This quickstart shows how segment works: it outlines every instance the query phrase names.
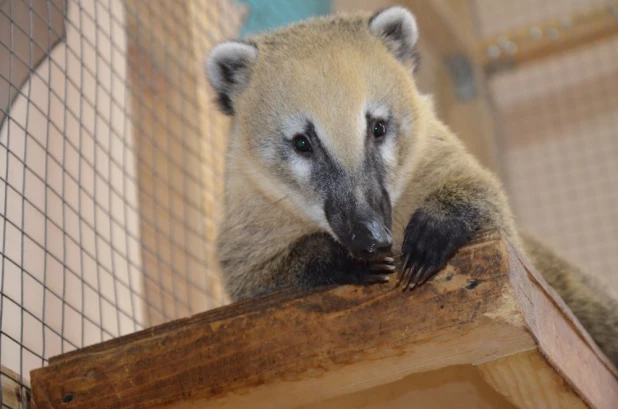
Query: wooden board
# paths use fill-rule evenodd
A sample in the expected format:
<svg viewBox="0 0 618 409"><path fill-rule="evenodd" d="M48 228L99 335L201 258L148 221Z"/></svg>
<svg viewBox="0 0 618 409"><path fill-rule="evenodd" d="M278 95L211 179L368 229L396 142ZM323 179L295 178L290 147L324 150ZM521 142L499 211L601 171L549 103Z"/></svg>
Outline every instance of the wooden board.
<svg viewBox="0 0 618 409"><path fill-rule="evenodd" d="M480 371L486 381L519 408L558 409L564 408L581 409L588 407L560 376L556 371L552 369L537 351L533 350L505 357L479 366Z"/></svg>
<svg viewBox="0 0 618 409"><path fill-rule="evenodd" d="M18 374L3 366L0 366L0 382L2 386L2 394L0 403L2 404L2 408L17 409L31 409L31 395L27 381L21 378Z"/></svg>
<svg viewBox="0 0 618 409"><path fill-rule="evenodd" d="M544 22L535 26L521 28L481 42L477 54L487 73L494 73L502 69L518 67L541 59L558 55L581 46L588 45L618 35L618 2L613 0L594 9L551 21Z"/></svg>
<svg viewBox="0 0 618 409"><path fill-rule="evenodd" d="M402 292L389 285L369 287L345 286L303 295L291 292L278 293L207 312L51 359L47 367L32 372L33 396L38 408L189 408L308 408L339 401L341 407L355 395L374 388L395 388L411 376L434 373L434 379L451 379L463 367L475 374L472 384L479 393L467 393L478 401L485 394L488 404L502 395L516 407L527 407L512 397L521 386L508 378L508 371L514 371L517 379L526 379L530 371L541 373L557 399L571 399L596 408L613 408L618 401L618 383L615 370L603 357L567 310L543 285L534 271L526 266L499 232L488 232L460 251L436 279L411 294ZM541 403L547 392L530 381L527 392L528 398ZM432 395L418 390L427 399ZM559 380L563 388L553 388Z"/></svg>
<svg viewBox="0 0 618 409"><path fill-rule="evenodd" d="M303 406L302 409L457 409L463 408L484 409L516 409L506 398L491 387L483 378L475 366L471 365L459 365L437 370L409 375L398 381L311 405Z"/></svg>

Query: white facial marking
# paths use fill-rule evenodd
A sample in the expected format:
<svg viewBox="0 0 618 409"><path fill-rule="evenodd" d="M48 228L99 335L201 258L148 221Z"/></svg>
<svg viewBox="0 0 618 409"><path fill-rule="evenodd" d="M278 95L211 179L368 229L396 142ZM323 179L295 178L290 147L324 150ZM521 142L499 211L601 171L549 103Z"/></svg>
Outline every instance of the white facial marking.
<svg viewBox="0 0 618 409"><path fill-rule="evenodd" d="M390 112L387 106L378 102L374 101L370 101L365 104L365 112L369 114L370 117L375 118L381 118L386 119L390 116Z"/></svg>
<svg viewBox="0 0 618 409"><path fill-rule="evenodd" d="M392 170L396 169L397 161L396 149L397 149L395 130L392 124L387 130L385 138L378 146L379 151L386 166L390 170L389 174L392 174ZM374 101L369 101L366 105L366 111L371 118L376 118L387 119L391 117L390 109L384 104ZM393 205L401 193L392 187L391 183L387 183L385 187L389 194Z"/></svg>
<svg viewBox="0 0 618 409"><path fill-rule="evenodd" d="M308 120L305 115L297 114L284 119L282 123L282 131L285 139L290 143L297 134L304 134ZM302 157L299 155L292 155L289 159L290 167L293 174L295 175L297 180L302 183L308 183L310 179L312 170L310 160L309 158Z"/></svg>
<svg viewBox="0 0 618 409"><path fill-rule="evenodd" d="M315 223L321 229L334 236L334 234L326 218L323 208L323 204L309 201L295 190L289 188L284 184L277 182L263 172L263 168L255 164L251 161L245 161L243 165L247 167L247 174L265 195L277 202L281 201L282 206L288 204L289 208L295 210L301 210L307 218Z"/></svg>
<svg viewBox="0 0 618 409"><path fill-rule="evenodd" d="M299 182L306 183L310 181L312 169L308 159L299 156L291 158L290 162L292 171L296 177Z"/></svg>
<svg viewBox="0 0 618 409"><path fill-rule="evenodd" d="M282 131L285 138L291 141L295 135L304 133L308 120L307 116L299 113L299 114L292 115L286 118L282 121Z"/></svg>
<svg viewBox="0 0 618 409"><path fill-rule="evenodd" d="M395 150L396 150L396 140L392 137L387 139L380 145L379 149L383 159L387 167L391 168L395 166L397 159Z"/></svg>

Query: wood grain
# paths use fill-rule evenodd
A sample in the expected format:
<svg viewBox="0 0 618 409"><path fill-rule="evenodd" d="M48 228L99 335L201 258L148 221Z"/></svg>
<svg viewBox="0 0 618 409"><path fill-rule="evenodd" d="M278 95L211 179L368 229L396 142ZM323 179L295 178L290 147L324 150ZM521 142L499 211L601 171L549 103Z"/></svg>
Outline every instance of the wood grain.
<svg viewBox="0 0 618 409"><path fill-rule="evenodd" d="M512 287L526 322L526 326L537 341L539 352L549 364L591 408L618 408L618 373L616 369L599 349L566 305L533 267L523 259L522 255L509 243L510 270Z"/></svg>
<svg viewBox="0 0 618 409"><path fill-rule="evenodd" d="M96 403L97 408L280 408L319 407L340 397L354 400L354 394L382 387L392 391L398 381L415 374L442 373L436 379L451 379L460 367L482 370L501 359L530 351L547 355L544 369L565 381L574 397L599 408L612 407L576 375L563 373L574 369L564 365L559 354L577 356L576 363L600 372L588 373L587 383L598 383L610 398L618 383L596 354L572 348L592 350L590 345L573 343L569 331L579 340L578 328L567 323L568 315L547 318L566 322L566 327L555 325L548 333L556 347L544 345L544 318L527 316L546 313L542 309L552 307L536 300L540 307L522 306L522 297L528 300L545 296L505 239L498 232L489 232L461 250L435 279L410 295L395 289L390 285L367 287L344 286L306 294L284 292L221 308L97 345L50 360L49 366L32 372L33 395L38 408L90 408ZM499 393L510 396L500 383L488 378ZM478 386L477 402L489 386L483 381ZM377 407L398 407L402 401L393 400L391 404ZM540 338L543 350L536 345Z"/></svg>
<svg viewBox="0 0 618 409"><path fill-rule="evenodd" d="M525 409L560 409L564 408L583 409L588 407L552 367L548 365L537 349L510 356L480 365L479 369L485 380L497 391L501 393L518 408Z"/></svg>
<svg viewBox="0 0 618 409"><path fill-rule="evenodd" d="M28 382L13 371L1 365L0 370L0 382L2 386L2 394L0 403L2 404L2 408L19 409L32 409L31 400L31 394L29 388Z"/></svg>
<svg viewBox="0 0 618 409"><path fill-rule="evenodd" d="M399 381L358 392L300 408L301 409L448 409L472 408L477 409L516 409L504 396L493 389L483 378L476 367L469 365L459 365L433 371L409 375Z"/></svg>
<svg viewBox="0 0 618 409"><path fill-rule="evenodd" d="M33 372L32 376L38 408L56 407L71 394L71 402L62 406L68 408L87 408L97 401L98 407L241 407L249 403L255 408L289 407L289 398L273 403L272 396L289 397L292 392L298 404L306 404L391 382L407 375L452 365L487 361L511 352L534 348L534 343L523 327L523 321L513 302L511 311L504 311L504 289L508 273L507 255L504 243L494 234L471 246L463 249L437 280L411 296L389 286L373 287L341 287L300 297L296 294L279 294L202 314L73 353L51 361L47 368ZM498 312L501 318L489 318Z"/></svg>

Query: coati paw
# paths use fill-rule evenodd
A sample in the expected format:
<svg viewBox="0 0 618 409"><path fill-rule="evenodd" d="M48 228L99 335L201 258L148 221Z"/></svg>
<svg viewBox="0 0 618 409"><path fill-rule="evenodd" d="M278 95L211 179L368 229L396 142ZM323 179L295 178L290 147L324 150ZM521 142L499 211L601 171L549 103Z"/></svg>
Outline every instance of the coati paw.
<svg viewBox="0 0 618 409"><path fill-rule="evenodd" d="M365 265L361 274L359 274L359 280L361 284L369 285L379 283L385 283L390 281L390 275L396 271L395 258L389 255L384 255L368 261Z"/></svg>
<svg viewBox="0 0 618 409"><path fill-rule="evenodd" d="M420 207L413 215L404 232L404 240L402 246L402 262L398 274L397 285L403 285L403 291L420 286L446 266L447 262L454 253L471 239L473 233L468 224L459 217L448 215L436 216Z"/></svg>

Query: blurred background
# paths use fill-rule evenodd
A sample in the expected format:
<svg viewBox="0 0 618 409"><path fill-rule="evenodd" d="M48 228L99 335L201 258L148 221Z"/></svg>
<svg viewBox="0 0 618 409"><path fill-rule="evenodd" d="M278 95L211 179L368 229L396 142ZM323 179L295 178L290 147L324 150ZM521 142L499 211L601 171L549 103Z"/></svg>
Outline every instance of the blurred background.
<svg viewBox="0 0 618 409"><path fill-rule="evenodd" d="M229 119L217 113L203 71L204 56L215 43L334 11L375 10L393 4L408 6L416 15L421 29L421 69L416 78L423 91L434 93L440 117L455 130L480 161L501 176L520 224L565 254L618 295L618 108L618 2L611 0L410 0L401 2L337 0L0 0L0 359L3 408L26 408L30 370L45 365L49 357L229 303L218 276L213 245L221 212L223 174Z"/></svg>

